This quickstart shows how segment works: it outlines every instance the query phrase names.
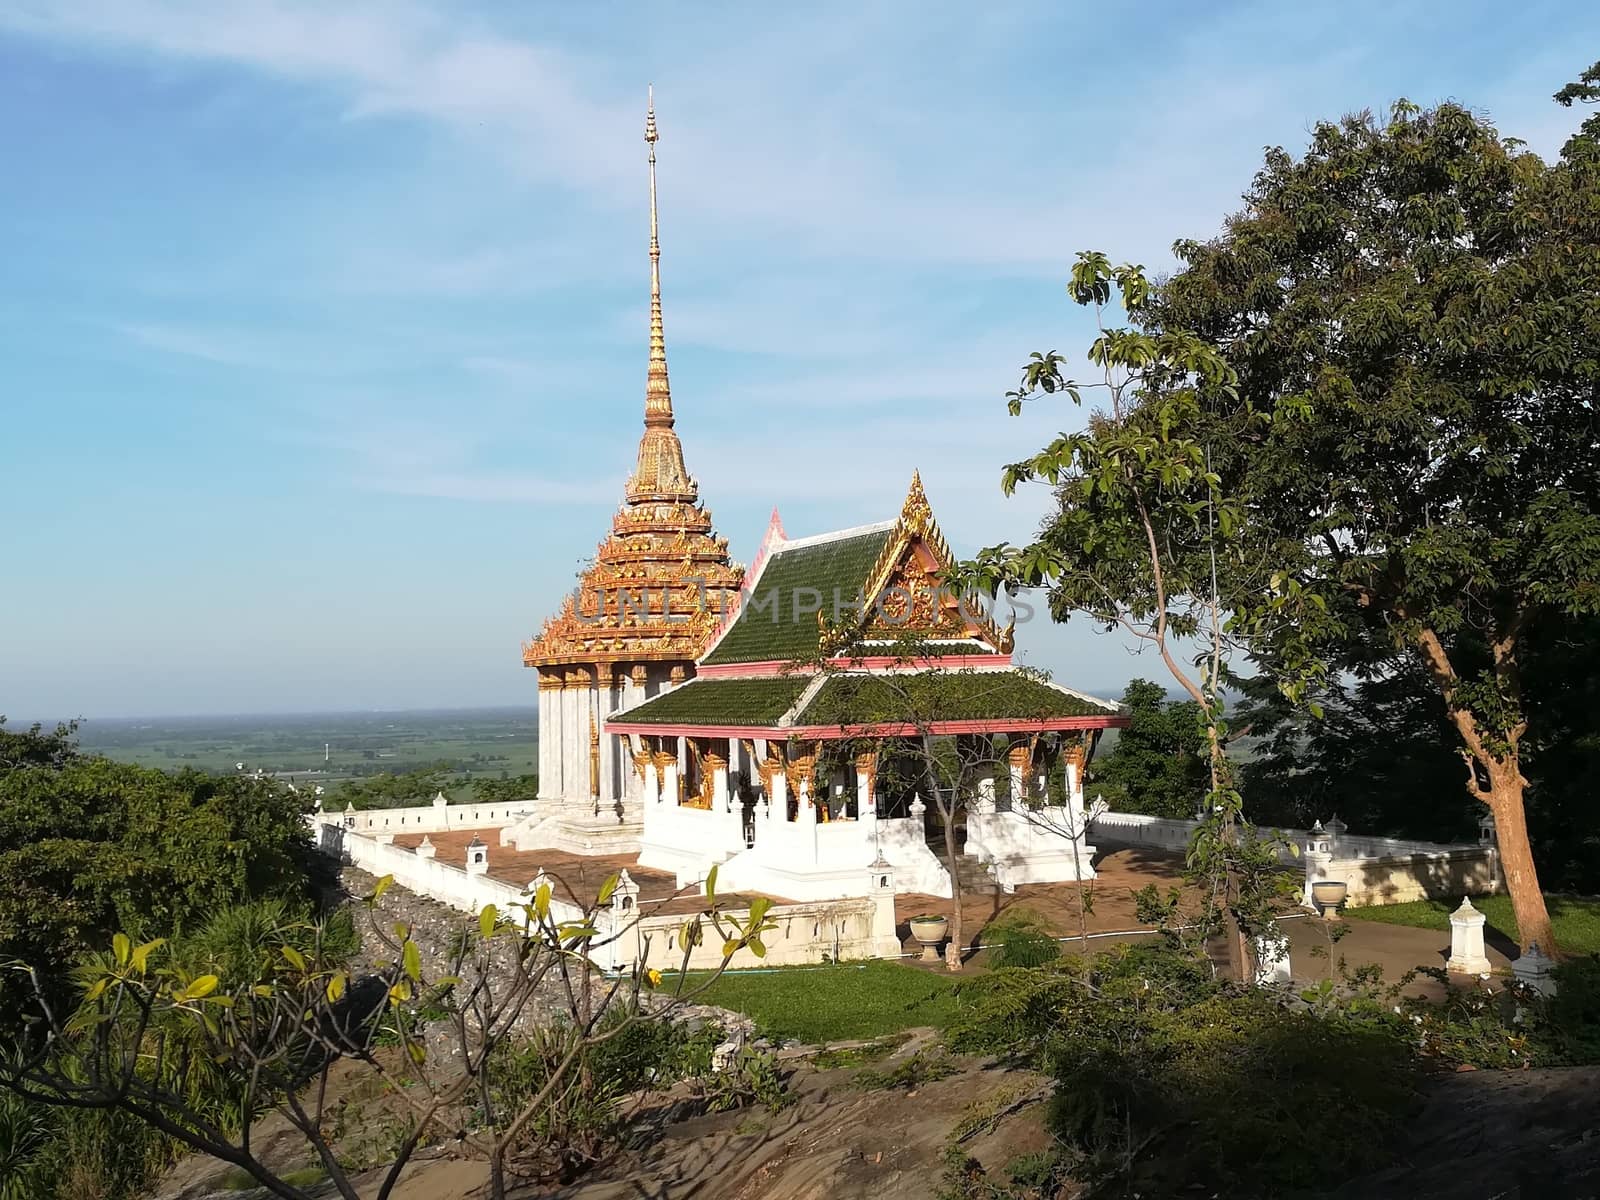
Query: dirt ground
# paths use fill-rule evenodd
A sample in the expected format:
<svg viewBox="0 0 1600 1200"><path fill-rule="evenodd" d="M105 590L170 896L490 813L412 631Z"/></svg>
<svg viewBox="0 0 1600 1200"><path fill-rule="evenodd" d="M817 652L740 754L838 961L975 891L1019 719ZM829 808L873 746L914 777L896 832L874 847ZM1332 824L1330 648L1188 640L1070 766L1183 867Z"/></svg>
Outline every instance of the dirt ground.
<svg viewBox="0 0 1600 1200"><path fill-rule="evenodd" d="M1019 1155L1044 1148L1049 1143L1038 1117L1045 1081L1031 1073L1000 1070L977 1060L955 1058L957 1073L914 1090L861 1090L851 1084L858 1067L818 1071L797 1058L789 1085L796 1099L778 1113L749 1109L662 1123L644 1119L633 1144L569 1187L527 1185L512 1190L516 1200L823 1200L869 1196L876 1200L926 1200L937 1193L944 1151L952 1128L974 1113L1018 1107L962 1144L965 1150L987 1165L1000 1166ZM393 1195L395 1200L483 1200L488 1172L482 1163L442 1157L410 1166ZM159 1200L236 1200L266 1194L223 1190L227 1168L213 1160L191 1159L179 1165L158 1191ZM283 1166L297 1164L305 1153L272 1117L258 1125L258 1137ZM932 1044L933 1031L922 1031L887 1060L873 1065L880 1071ZM373 1188L382 1172L374 1171L359 1181Z"/></svg>
<svg viewBox="0 0 1600 1200"><path fill-rule="evenodd" d="M1030 1073L1002 1071L977 1060L959 1060L959 1073L912 1091L862 1091L850 1085L855 1069L817 1071L801 1066L791 1084L799 1099L777 1114L752 1109L701 1117L650 1129L583 1180L569 1187L525 1186L512 1190L516 1200L925 1200L938 1194L952 1129L981 1112L1016 1108L960 1145L1001 1180L1011 1159L1049 1146L1041 1120L1043 1081ZM1430 1082L1428 1097L1399 1162L1382 1172L1334 1186L1322 1200L1589 1200L1600 1195L1600 1068L1510 1072L1480 1071L1441 1076ZM396 1200L484 1200L486 1176L483 1164L446 1157L414 1164L394 1194ZM216 1190L219 1167L211 1163L209 1186L191 1166L186 1187L174 1177L159 1193L161 1200L252 1200L263 1193ZM909 1044L899 1055L912 1054L924 1041Z"/></svg>

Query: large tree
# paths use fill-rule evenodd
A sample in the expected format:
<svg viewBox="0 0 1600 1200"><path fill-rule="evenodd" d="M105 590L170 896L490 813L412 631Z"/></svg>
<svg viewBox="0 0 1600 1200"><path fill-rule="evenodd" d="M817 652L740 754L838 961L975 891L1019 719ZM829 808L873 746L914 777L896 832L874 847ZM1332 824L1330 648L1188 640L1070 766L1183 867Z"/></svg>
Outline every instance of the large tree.
<svg viewBox="0 0 1600 1200"><path fill-rule="evenodd" d="M1252 523L1274 535L1285 570L1273 582L1323 597L1336 635L1322 647L1337 665L1359 675L1382 675L1410 655L1436 687L1463 762L1466 792L1492 810L1522 941L1554 947L1525 821L1525 639L1531 624L1550 612L1574 619L1600 610L1600 428L1595 399L1600 370L1600 157L1575 153L1549 165L1462 107L1447 103L1426 112L1402 101L1385 122L1365 113L1318 125L1302 158L1275 148L1219 237L1175 247L1185 267L1161 288L1146 317L1152 331L1197 335L1219 346L1238 375L1238 394L1205 393L1219 412L1245 405L1274 418L1215 454L1227 490L1246 499ZM1269 671L1281 665L1275 638L1258 638L1255 648Z"/></svg>
<svg viewBox="0 0 1600 1200"><path fill-rule="evenodd" d="M1088 790L1105 799L1112 810L1176 818L1191 818L1209 791L1208 756L1201 709L1193 700L1168 700L1165 688L1144 679L1134 679L1126 688L1121 700L1131 723L1117 734L1113 748L1090 767Z"/></svg>
<svg viewBox="0 0 1600 1200"><path fill-rule="evenodd" d="M86 951L105 948L117 929L177 931L210 910L251 896L304 896L321 868L306 829L304 800L274 781L214 776L191 770L175 773L78 754L68 726L47 734L36 727L20 734L0 730L0 958L22 957L51 972L59 972Z"/></svg>

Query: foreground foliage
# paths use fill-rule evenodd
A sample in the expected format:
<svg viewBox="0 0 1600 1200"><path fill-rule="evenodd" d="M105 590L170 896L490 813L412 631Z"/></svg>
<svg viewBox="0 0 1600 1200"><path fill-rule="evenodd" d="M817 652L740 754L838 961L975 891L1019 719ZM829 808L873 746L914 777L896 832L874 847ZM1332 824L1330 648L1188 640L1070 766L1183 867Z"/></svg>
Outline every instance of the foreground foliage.
<svg viewBox="0 0 1600 1200"><path fill-rule="evenodd" d="M76 976L79 998L63 1006L36 967L13 962L8 973L31 982L30 1024L12 1054L0 1062L0 1085L33 1103L127 1116L200 1153L231 1163L283 1200L307 1200L308 1191L254 1153L250 1136L256 1118L275 1110L304 1141L335 1191L346 1200L385 1200L418 1146L447 1135L488 1161L495 1200L505 1195L508 1164L534 1176L567 1176L591 1149L573 1131L589 1128L605 1096L594 1084L599 1049L643 1023L664 1020L695 991L684 986L648 1005L640 997L661 982L660 972L638 963L623 976L604 977L595 961L633 943L640 910L611 903L620 881L615 875L589 900L552 895L560 880L543 880L517 912L501 913L491 904L456 939L444 971L428 969L411 925L371 922L366 934L393 957L373 973L356 973L344 961L347 933L334 922L236 924L266 930L265 939L235 959L238 974L225 981L227 956L214 951L196 957L160 937L138 944L119 931L108 954L86 962ZM350 1061L394 1100L399 1116L383 1169L367 1180L338 1155L329 1126L335 1115L330 1074L341 1061ZM742 917L715 909L715 870L705 882L706 910L685 920L677 932L683 962L705 942L721 947L719 970L742 949L764 954L765 902L757 900ZM531 1008L538 1018L524 1044L524 1087L516 1086L509 1054ZM450 1052L438 1055L427 1040L430 1026L443 1033ZM390 880L384 878L367 901L372 915Z"/></svg>
<svg viewBox="0 0 1600 1200"><path fill-rule="evenodd" d="M1053 1196L1068 1179L1089 1186L1091 1194L1280 1196L1320 1188L1388 1161L1430 1069L1600 1062L1600 962L1585 960L1562 968L1562 991L1550 1002L1515 988L1448 989L1443 1002L1406 999L1367 970L1349 971L1301 995L1219 981L1204 959L1159 945L1140 945L1042 968L999 970L963 983L947 1040L958 1051L986 1054L1049 1073L1056 1083L1045 1119L1061 1150L1009 1165L1009 1181L989 1177L959 1150L951 1156L946 1195L967 1200Z"/></svg>

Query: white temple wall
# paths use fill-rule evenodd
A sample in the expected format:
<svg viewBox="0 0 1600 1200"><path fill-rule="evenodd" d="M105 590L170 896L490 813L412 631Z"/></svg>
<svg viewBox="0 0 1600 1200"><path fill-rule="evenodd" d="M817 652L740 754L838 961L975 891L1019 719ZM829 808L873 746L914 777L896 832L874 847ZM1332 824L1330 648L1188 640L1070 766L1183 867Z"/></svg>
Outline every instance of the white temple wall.
<svg viewBox="0 0 1600 1200"><path fill-rule="evenodd" d="M761 959L746 949L732 959L732 968L814 964L819 962L899 956L902 947L895 930L894 889L873 889L865 871L860 871L856 892L873 892L850 899L776 906L767 913L775 927L762 936L767 953ZM340 845L324 847L372 875L393 877L394 885L467 913L477 913L491 903L508 916L530 900L532 879L520 886L464 871L464 867L420 855L364 835L352 834L330 827ZM593 957L605 969L627 969L637 960L661 970L675 969L684 962L677 938L686 918L680 915L648 916L651 904L670 897L642 895L626 910L616 897L611 908L599 914L600 937ZM691 951L689 969L714 969L722 960L721 939L710 937ZM578 919L579 908L552 897L552 913L560 922ZM729 908L724 911L745 921L748 909Z"/></svg>

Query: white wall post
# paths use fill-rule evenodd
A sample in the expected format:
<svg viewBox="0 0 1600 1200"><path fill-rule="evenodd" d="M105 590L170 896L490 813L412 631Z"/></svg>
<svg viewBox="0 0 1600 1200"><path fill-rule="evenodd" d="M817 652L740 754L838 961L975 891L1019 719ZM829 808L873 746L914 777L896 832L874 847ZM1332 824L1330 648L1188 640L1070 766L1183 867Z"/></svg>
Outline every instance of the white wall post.
<svg viewBox="0 0 1600 1200"><path fill-rule="evenodd" d="M1486 917L1464 897L1461 904L1450 916L1451 934L1451 953L1446 970L1463 974L1484 975L1491 971L1491 965L1485 953L1484 932Z"/></svg>
<svg viewBox="0 0 1600 1200"><path fill-rule="evenodd" d="M465 872L470 876L485 876L488 871L488 847L475 835L467 847L465 867Z"/></svg>

